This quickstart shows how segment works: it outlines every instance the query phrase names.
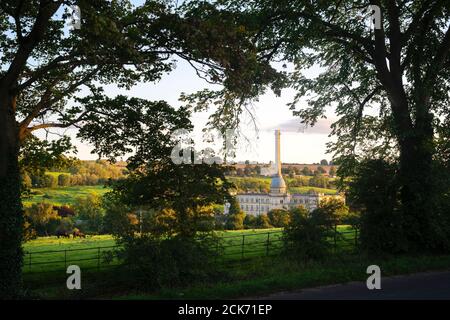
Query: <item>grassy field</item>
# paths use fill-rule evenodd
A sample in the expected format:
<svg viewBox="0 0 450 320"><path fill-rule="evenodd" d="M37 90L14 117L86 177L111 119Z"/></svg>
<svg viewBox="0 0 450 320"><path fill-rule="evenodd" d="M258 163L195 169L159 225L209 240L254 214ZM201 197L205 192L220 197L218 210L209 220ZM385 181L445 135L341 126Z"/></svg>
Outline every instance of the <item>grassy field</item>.
<svg viewBox="0 0 450 320"><path fill-rule="evenodd" d="M23 198L22 202L25 207L30 206L34 203L43 202L47 202L51 203L55 205L70 205L74 203L77 198L81 197L85 197L90 194L102 195L111 190L102 186L71 186L69 187L45 188L32 189L31 191L38 193L33 195L29 198Z"/></svg>
<svg viewBox="0 0 450 320"><path fill-rule="evenodd" d="M337 192L337 190L335 189L331 189L315 187L304 186L302 187L290 187L289 190L292 193L307 193L312 190L318 193L331 194L336 194Z"/></svg>
<svg viewBox="0 0 450 320"><path fill-rule="evenodd" d="M98 236L90 236L84 239L66 239L54 237L44 237L25 243L24 248L25 252L23 274L31 274L43 272L53 272L65 270L66 266L72 264L76 264L85 269L94 268L100 269L109 265L104 262L104 257L106 253L112 250L115 245L114 239L109 235L102 235ZM282 233L281 229L271 228L273 229L262 229L235 231L222 231L218 232L219 238L218 248L222 248L218 262L228 262L239 261L278 253L282 246L281 237ZM353 230L348 226L339 226L338 231L343 234L343 238L337 238L337 246L344 249L352 247L355 235ZM114 261L113 265L120 262ZM335 239L330 239L331 243Z"/></svg>

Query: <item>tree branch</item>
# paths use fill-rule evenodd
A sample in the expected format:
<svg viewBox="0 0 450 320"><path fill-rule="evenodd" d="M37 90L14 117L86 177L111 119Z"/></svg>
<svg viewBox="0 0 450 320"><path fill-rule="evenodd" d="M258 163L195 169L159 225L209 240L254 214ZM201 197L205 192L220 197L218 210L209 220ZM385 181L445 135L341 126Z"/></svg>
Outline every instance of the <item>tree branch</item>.
<svg viewBox="0 0 450 320"><path fill-rule="evenodd" d="M9 88L11 88L18 78L20 74L24 69L27 61L31 53L42 38L48 25L49 20L53 15L61 4L63 0L59 0L55 2L47 2L41 1L40 3L38 15L31 31L26 37L24 37L11 64L8 69L3 78L0 79L0 85Z"/></svg>

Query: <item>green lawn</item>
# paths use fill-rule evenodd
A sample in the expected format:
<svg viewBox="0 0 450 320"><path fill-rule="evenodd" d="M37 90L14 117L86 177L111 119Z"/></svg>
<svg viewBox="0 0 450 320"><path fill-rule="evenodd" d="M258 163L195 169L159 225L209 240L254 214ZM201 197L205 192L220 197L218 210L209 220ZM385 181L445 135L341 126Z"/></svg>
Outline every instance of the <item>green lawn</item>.
<svg viewBox="0 0 450 320"><path fill-rule="evenodd" d="M43 272L53 272L65 270L66 266L72 264L76 264L85 269L92 268L100 268L109 266L104 261L105 253L109 252L115 244L114 239L109 235L101 235L97 236L89 236L85 239L66 239L54 237L42 237L25 243L23 247L25 252L23 274L33 274ZM281 237L282 233L282 229L273 228L271 229L263 229L232 231L218 231L219 238L218 249L222 251L218 262L231 262L245 260L278 253L282 246ZM343 250L353 248L355 233L349 226L339 226L338 231L342 234L342 238L336 239L337 247ZM114 264L119 263L116 260ZM330 239L331 243L334 239Z"/></svg>
<svg viewBox="0 0 450 320"><path fill-rule="evenodd" d="M57 205L73 204L78 197L85 197L90 194L102 195L111 190L102 186L72 186L68 187L46 188L39 188L30 190L39 194L33 194L30 198L23 198L22 202L25 207L30 206L34 203L43 202L48 202Z"/></svg>

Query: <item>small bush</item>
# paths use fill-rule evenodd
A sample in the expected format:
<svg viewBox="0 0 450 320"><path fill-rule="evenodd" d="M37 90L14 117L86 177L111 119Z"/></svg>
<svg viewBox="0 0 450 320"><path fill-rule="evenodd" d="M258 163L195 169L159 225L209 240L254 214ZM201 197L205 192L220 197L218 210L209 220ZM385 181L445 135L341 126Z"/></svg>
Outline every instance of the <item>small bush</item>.
<svg viewBox="0 0 450 320"><path fill-rule="evenodd" d="M206 281L212 278L216 272L213 264L217 253L216 239L211 236L205 236L200 239L182 237L176 236L172 238L156 238L148 236L129 238L122 242L124 249L118 253L124 261L130 274L130 280L135 282L133 285L146 290L158 289L164 287L170 287L186 285L194 281Z"/></svg>
<svg viewBox="0 0 450 320"><path fill-rule="evenodd" d="M267 214L262 214L256 217L256 224L257 228L264 229L272 228L272 226L270 222L270 220Z"/></svg>
<svg viewBox="0 0 450 320"><path fill-rule="evenodd" d="M226 221L225 228L228 230L240 230L244 229L244 225L245 213L241 211L242 212L234 213L236 214L231 214L231 213L227 215L227 219Z"/></svg>
<svg viewBox="0 0 450 320"><path fill-rule="evenodd" d="M332 245L328 240L328 238L334 235L332 225L329 218L319 212L310 214L304 207L298 207L290 210L290 222L285 228L283 232L283 240L287 254L292 256L296 259L301 260L306 262L311 259L318 260L324 259L330 252Z"/></svg>
<svg viewBox="0 0 450 320"><path fill-rule="evenodd" d="M288 211L287 210L279 209L274 209L270 211L269 210L268 216L270 220L271 225L275 227L282 228L288 225L290 220L290 216Z"/></svg>
<svg viewBox="0 0 450 320"><path fill-rule="evenodd" d="M246 215L244 221L244 228L247 229L253 229L257 228L257 221L256 216L248 214L250 215Z"/></svg>

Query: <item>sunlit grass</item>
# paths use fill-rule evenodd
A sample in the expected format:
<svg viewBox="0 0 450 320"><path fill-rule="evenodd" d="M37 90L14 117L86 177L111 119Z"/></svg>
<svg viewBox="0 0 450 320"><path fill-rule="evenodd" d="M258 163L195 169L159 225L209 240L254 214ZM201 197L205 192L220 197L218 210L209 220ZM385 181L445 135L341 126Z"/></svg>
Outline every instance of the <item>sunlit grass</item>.
<svg viewBox="0 0 450 320"><path fill-rule="evenodd" d="M98 186L71 186L67 187L47 188L40 188L32 189L31 192L35 192L38 194L34 194L29 198L23 198L22 202L25 207L30 207L33 203L46 202L51 203L55 205L71 205L75 202L77 198L81 197L85 197L91 194L96 194L100 196L111 190L100 185Z"/></svg>

